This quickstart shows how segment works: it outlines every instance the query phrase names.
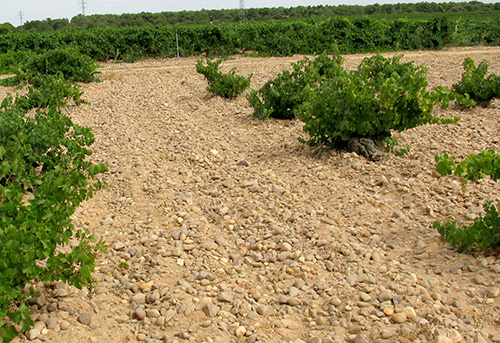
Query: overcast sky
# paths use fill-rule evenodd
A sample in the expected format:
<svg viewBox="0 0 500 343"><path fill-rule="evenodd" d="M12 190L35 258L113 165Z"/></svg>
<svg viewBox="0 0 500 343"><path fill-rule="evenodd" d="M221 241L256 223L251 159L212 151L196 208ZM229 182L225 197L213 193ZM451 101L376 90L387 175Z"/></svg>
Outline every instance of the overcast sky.
<svg viewBox="0 0 500 343"><path fill-rule="evenodd" d="M23 22L35 20L66 18L70 19L76 15L82 13L82 1L85 3L85 11L87 15L96 14L111 14L174 11L210 9L232 9L239 8L239 0L144 0L138 1L128 0L1 0L0 9L0 23L10 22L15 26L21 25L21 15ZM244 0L246 8L279 7L287 7L323 5L339 5L344 4L348 5L357 4L363 5L381 3L424 2L417 0L321 0ZM445 2L442 0L433 0L437 2ZM481 1L486 3L497 1ZM461 0L455 2L462 2Z"/></svg>

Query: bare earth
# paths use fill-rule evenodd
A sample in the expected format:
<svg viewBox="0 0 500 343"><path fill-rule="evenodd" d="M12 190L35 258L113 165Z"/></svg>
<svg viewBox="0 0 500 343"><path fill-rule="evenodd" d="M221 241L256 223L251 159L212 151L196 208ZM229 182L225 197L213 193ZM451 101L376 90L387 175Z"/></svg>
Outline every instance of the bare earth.
<svg viewBox="0 0 500 343"><path fill-rule="evenodd" d="M486 200L500 199L500 183L487 178L462 190L461 182L454 177L441 178L435 172L434 154L445 152L459 156L490 149L500 150L500 103L468 111L435 109L442 117L462 117L456 125L428 125L393 135L403 144L412 148L404 158L389 154L376 164L350 152L308 148L296 139L303 134L301 121L255 120L245 96L230 101L209 95L205 79L195 71L196 57L124 64L110 63L100 67L102 82L82 85L84 96L91 104L66 109L75 122L92 128L96 138L93 160L106 163L111 170L100 178L108 186L79 208L73 218L78 227L87 227L110 245L108 251L97 256L95 289L78 290L61 284L54 288L44 288L33 306L36 329L27 335L35 342L297 342L500 342L500 259L496 256L461 254L451 248L432 227L434 222L453 219L470 224ZM430 85L450 86L461 78L463 59L490 60L490 71L500 75L500 48L458 48L437 52L407 52L404 59L427 66ZM284 58L254 58L237 56L223 64L224 71L236 66L238 75L253 73L252 88L258 88L303 56ZM344 64L353 70L366 55L348 55ZM2 97L12 89L0 88ZM131 269L118 267L125 262Z"/></svg>

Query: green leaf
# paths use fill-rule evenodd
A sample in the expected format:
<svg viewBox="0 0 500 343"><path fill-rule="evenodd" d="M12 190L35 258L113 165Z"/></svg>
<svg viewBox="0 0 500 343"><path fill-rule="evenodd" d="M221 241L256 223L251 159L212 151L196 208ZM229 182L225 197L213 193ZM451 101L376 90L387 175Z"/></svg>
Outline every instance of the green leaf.
<svg viewBox="0 0 500 343"><path fill-rule="evenodd" d="M128 264L124 262L121 262L118 266L118 268L123 269L128 269L130 268Z"/></svg>

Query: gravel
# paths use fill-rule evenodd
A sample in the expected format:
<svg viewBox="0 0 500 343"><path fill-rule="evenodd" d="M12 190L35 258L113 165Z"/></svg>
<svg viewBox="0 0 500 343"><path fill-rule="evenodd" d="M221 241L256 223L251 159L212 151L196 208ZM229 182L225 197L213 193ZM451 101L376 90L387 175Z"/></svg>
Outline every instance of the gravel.
<svg viewBox="0 0 500 343"><path fill-rule="evenodd" d="M443 152L459 156L493 148L500 150L500 127L497 101L489 108L436 110L443 117L462 116L454 125L429 125L394 134L401 145L411 145L409 153L401 158L390 154L375 164L353 153L304 146L296 139L302 134L300 121L256 121L244 96L231 101L208 95L204 78L195 72L196 58L142 61L133 64L111 63L101 66L101 83L81 85L89 105L67 108L74 122L92 127L95 137L93 160L109 165L109 172L98 177L107 186L82 205L73 216L76 228L88 227L110 247L96 257L95 288L79 290L65 285L37 284L41 294L32 300L33 319L40 325L15 341L34 340L58 342L367 342L480 342L499 341L500 301L500 260L495 256L464 254L454 251L432 227L435 220L455 219L464 224L482 212L483 202L500 198L500 185L488 179L463 187L454 177L442 178L435 173L434 154ZM408 52L404 58L428 66L430 85L449 86L460 79L463 58L489 59L491 71L500 74L499 48L452 49L439 52ZM257 88L302 57L256 58L238 56L223 63L223 68L236 67L239 74L253 73L252 88ZM346 66L354 69L365 55L346 56Z"/></svg>

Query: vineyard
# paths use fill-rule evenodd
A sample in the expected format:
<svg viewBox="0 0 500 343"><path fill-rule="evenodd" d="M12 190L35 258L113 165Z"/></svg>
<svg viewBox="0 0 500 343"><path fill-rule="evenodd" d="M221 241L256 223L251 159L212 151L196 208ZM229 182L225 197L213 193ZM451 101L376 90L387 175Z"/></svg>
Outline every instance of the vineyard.
<svg viewBox="0 0 500 343"><path fill-rule="evenodd" d="M454 22L442 15L426 20L333 17L327 20L250 22L214 25L71 29L48 32L6 32L0 35L0 71L7 75L0 80L0 165L0 319L1 342L19 341L166 342L290 342L381 341L421 342L500 341L500 297L498 248L500 244L500 182L499 133L500 64L498 47L449 47L453 46L500 45L497 20Z"/></svg>
<svg viewBox="0 0 500 343"><path fill-rule="evenodd" d="M30 304L35 327L26 334L33 339L39 335L53 342L73 341L84 342L168 341L228 342L242 335L249 341L269 342L320 339L401 339L408 342L433 340L437 337L470 340L479 335L487 340L498 337L498 261L495 256L461 254L444 241L432 223L451 219L466 224L481 213L484 201L499 199L499 183L487 178L463 188L459 179L437 175L434 154L446 153L460 160L466 155L499 147L497 103L464 111L455 106L435 111L442 118L460 117L458 124L428 124L395 135L401 146L411 146L408 152L400 157L388 153L379 163L348 151L309 147L296 139L304 135L300 120L256 120L244 95L228 101L208 93L206 79L196 72L196 57L121 64L109 63L99 67L101 83L81 84L82 98L90 103L63 108L75 124L91 127L95 138L91 159L94 164L104 162L110 171L96 177L106 187L94 191L94 197L82 203L71 217L76 229L90 228L97 240L105 240L109 250L96 253L95 286L80 290L61 283L37 283L35 288L41 292ZM497 47L430 52L407 52L404 59L429 68L429 86L449 86L460 81L465 57L489 61L489 72L500 74ZM235 68L238 75L252 75L251 89L257 89L301 58L255 58L239 56L220 63L224 74ZM350 55L343 64L347 70L355 70L365 55ZM2 87L2 96L14 89Z"/></svg>
<svg viewBox="0 0 500 343"><path fill-rule="evenodd" d="M404 50L436 50L450 44L455 46L500 45L500 26L497 19L479 20L451 20L443 15L423 20L397 19L392 21L367 17L349 19L342 17L337 17L309 22L304 21L286 22L278 21L233 23L213 25L123 27L110 27L85 30L71 29L57 31L33 32L15 32L0 34L0 71L6 72L15 70L17 61L32 53L43 53L49 50L71 48L98 61L121 60L130 62L145 58L157 58L174 57L178 54L183 57L205 54L210 56L243 53L257 54L261 56L289 56L295 54L318 54L323 52L331 53L337 49L342 53L378 52Z"/></svg>

